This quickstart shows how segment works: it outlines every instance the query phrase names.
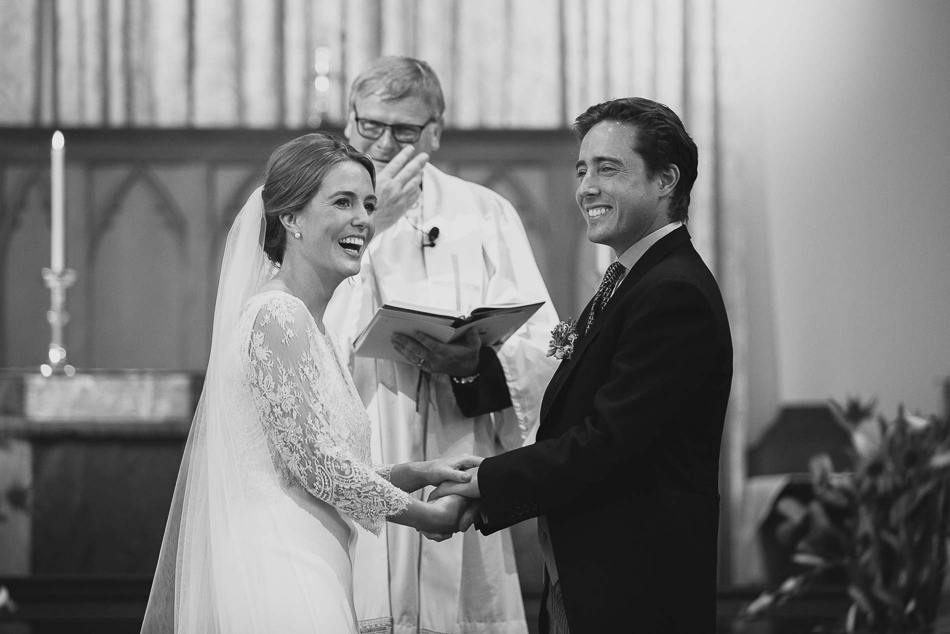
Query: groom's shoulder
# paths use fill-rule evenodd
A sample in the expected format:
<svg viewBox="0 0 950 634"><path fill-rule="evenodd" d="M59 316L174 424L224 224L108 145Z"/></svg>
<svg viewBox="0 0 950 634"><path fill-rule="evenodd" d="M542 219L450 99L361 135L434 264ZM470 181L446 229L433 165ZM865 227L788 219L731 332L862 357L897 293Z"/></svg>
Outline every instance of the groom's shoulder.
<svg viewBox="0 0 950 634"><path fill-rule="evenodd" d="M713 275L706 262L696 249L691 241L688 240L674 246L645 274L644 278L656 280L675 279L694 281L698 283L716 283Z"/></svg>
<svg viewBox="0 0 950 634"><path fill-rule="evenodd" d="M686 305L711 307L714 312L719 312L723 306L722 293L714 275L703 260L691 245L686 244L671 251L646 272L631 291L626 299L629 306L642 310L644 306L652 306L658 308L665 306L681 306Z"/></svg>

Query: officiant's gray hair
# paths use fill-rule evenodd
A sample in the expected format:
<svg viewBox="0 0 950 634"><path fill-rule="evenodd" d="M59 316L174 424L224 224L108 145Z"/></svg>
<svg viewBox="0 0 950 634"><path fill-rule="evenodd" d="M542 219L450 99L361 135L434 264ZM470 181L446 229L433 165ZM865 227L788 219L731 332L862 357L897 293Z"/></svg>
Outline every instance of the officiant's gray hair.
<svg viewBox="0 0 950 634"><path fill-rule="evenodd" d="M441 121L445 109L445 105L442 87L437 75L428 63L419 59L403 56L386 56L376 60L357 77L351 86L349 105L352 112L357 100L371 96L377 96L384 101L392 101L411 96L420 97L429 107L433 118Z"/></svg>
<svg viewBox="0 0 950 634"><path fill-rule="evenodd" d="M357 162L368 171L375 190L376 180L375 168L371 159L340 138L324 133L316 132L299 137L280 146L272 153L265 168L262 195L265 219L264 252L274 263L281 264L286 246L287 232L279 217L284 212L300 213L317 194L328 171L336 165L349 161Z"/></svg>

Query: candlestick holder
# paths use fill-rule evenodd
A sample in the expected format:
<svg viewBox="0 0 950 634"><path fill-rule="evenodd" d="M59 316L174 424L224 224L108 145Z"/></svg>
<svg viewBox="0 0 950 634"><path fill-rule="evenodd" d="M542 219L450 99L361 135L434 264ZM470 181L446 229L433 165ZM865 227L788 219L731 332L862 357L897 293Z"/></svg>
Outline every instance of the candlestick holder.
<svg viewBox="0 0 950 634"><path fill-rule="evenodd" d="M74 269L64 269L60 271L54 271L49 268L43 268L42 273L45 285L51 291L51 307L47 314L47 320L51 327L51 339L48 352L49 363L43 363L40 367L41 373L47 377L60 372L72 377L75 373L75 368L66 362L66 350L64 346L63 333L64 326L69 322L69 315L65 308L65 290L75 283L76 275Z"/></svg>

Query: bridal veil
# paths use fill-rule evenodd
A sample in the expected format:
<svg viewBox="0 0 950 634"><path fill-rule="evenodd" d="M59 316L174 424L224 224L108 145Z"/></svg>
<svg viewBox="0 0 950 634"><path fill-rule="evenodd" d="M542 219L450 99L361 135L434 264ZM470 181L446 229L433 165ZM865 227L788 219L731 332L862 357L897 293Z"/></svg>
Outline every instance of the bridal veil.
<svg viewBox="0 0 950 634"><path fill-rule="evenodd" d="M236 391L233 365L237 323L245 302L272 276L274 267L263 251L264 221L261 186L253 192L235 220L227 238L217 292L210 357L204 386L188 437L143 624L142 633L259 631L265 622L256 573L262 554L246 546L256 541L250 531L261 530L244 519L255 498L240 470L246 459L246 439L239 437L248 430L232 421Z"/></svg>

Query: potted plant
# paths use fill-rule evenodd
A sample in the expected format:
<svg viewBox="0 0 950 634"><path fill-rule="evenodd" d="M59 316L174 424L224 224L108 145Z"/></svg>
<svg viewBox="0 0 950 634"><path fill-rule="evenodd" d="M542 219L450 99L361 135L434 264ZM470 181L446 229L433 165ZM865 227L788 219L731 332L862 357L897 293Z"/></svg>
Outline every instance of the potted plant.
<svg viewBox="0 0 950 634"><path fill-rule="evenodd" d="M831 403L839 423L852 432L854 469L847 473L833 473L831 460L823 454L812 459L810 467L814 499L792 516L793 522L781 527L786 537L796 535L793 561L803 570L789 577L775 590L766 591L741 612L739 619L750 620L763 616L834 572L844 576L851 605L841 622L840 632L876 634L934 634L948 562L947 543L950 509L950 416L925 418L899 411L894 420L873 416L874 406L851 398L844 407Z"/></svg>

